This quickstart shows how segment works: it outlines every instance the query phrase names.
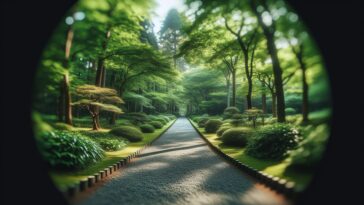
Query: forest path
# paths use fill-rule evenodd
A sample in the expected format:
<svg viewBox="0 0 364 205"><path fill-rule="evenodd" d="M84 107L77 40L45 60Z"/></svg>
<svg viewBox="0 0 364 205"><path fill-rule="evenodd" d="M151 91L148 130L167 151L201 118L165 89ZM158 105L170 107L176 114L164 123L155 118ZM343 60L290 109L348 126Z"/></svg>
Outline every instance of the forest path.
<svg viewBox="0 0 364 205"><path fill-rule="evenodd" d="M88 205L137 204L217 204L221 205L226 204L268 205L277 204L288 204L282 196L274 193L241 171L231 165L212 151L195 130L186 118L179 118L170 129L166 132L150 147L144 150L139 157L132 161L125 169L121 169L119 174L111 175L112 178L87 198L81 202L81 204Z"/></svg>

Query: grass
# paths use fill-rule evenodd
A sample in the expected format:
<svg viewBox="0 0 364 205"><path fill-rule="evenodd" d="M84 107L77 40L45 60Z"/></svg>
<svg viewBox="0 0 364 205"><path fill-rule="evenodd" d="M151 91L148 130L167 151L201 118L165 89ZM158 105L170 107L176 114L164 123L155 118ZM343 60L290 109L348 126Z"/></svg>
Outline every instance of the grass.
<svg viewBox="0 0 364 205"><path fill-rule="evenodd" d="M191 121L195 126L210 142L221 150L226 154L233 158L238 160L247 165L265 173L282 178L295 183L295 189L299 191L305 189L311 180L312 176L312 173L306 171L300 170L294 170L287 168L290 163L287 159L279 161L273 160L263 160L255 158L250 156L245 153L245 148L241 147L236 147L224 145L215 133L209 134L205 132L204 128L199 128L195 122Z"/></svg>
<svg viewBox="0 0 364 205"><path fill-rule="evenodd" d="M143 133L143 140L139 142L128 143L126 147L119 151L105 152L105 157L100 161L90 166L85 169L77 171L73 171L71 172L51 170L49 174L51 178L57 187L62 190L68 186L73 185L77 183L81 180L87 179L87 177L94 174L99 172L107 167L112 165L131 154L138 150L148 143L156 138L175 121L172 121L168 123L161 129L156 130L154 133ZM77 130L90 130L90 128L77 128ZM105 132L110 131L107 129L103 129L100 131Z"/></svg>

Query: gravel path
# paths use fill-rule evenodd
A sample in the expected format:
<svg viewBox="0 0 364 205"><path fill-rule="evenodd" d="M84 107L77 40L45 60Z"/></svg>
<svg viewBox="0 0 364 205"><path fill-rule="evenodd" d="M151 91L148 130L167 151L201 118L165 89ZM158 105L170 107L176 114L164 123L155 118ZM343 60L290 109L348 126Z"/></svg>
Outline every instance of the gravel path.
<svg viewBox="0 0 364 205"><path fill-rule="evenodd" d="M187 119L180 117L170 129L147 149L125 169L121 169L120 174L116 174L113 178L95 191L91 196L84 200L81 204L88 205L139 204L206 204L210 205L217 204L221 205L226 204L260 204L265 205L280 204L287 204L283 197L274 193L226 162L211 150L194 129Z"/></svg>

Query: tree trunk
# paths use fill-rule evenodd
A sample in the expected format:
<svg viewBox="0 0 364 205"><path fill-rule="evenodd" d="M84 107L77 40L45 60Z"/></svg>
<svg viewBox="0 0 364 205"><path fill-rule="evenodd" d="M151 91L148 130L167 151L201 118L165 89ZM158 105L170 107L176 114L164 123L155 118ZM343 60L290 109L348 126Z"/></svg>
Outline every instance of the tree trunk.
<svg viewBox="0 0 364 205"><path fill-rule="evenodd" d="M252 107L252 80L250 77L248 80L248 92L246 96L247 102L247 109L251 109Z"/></svg>
<svg viewBox="0 0 364 205"><path fill-rule="evenodd" d="M280 64L277 53L277 51L274 40L275 29L274 27L274 23L273 21L271 26L269 26L265 25L262 18L261 14L259 13L257 9L258 5L256 4L257 2L253 0L250 0L250 2L252 9L258 20L258 22L260 26L263 30L263 32L266 38L268 53L269 53L271 57L273 70L275 89L276 94L277 98L277 121L280 122L284 122L286 121L285 116L285 102L283 86L282 74L282 70ZM267 10L266 5L262 5L266 8Z"/></svg>
<svg viewBox="0 0 364 205"><path fill-rule="evenodd" d="M272 115L273 117L277 117L277 108L276 110L277 106L277 100L276 102L277 98L276 95L273 91L271 94L272 98Z"/></svg>
<svg viewBox="0 0 364 205"><path fill-rule="evenodd" d="M64 113L65 109L64 102L65 97L64 94L64 90L63 81L61 81L59 85L59 92L60 90L58 101L58 120L59 122L63 122L64 118Z"/></svg>
<svg viewBox="0 0 364 205"><path fill-rule="evenodd" d="M227 80L226 84L227 82L227 107L230 107L230 99L231 95L230 97L231 91L231 89L230 80Z"/></svg>
<svg viewBox="0 0 364 205"><path fill-rule="evenodd" d="M266 94L267 93L263 92L261 97L262 101L262 109L264 115L266 112Z"/></svg>
<svg viewBox="0 0 364 205"><path fill-rule="evenodd" d="M232 99L231 106L234 106L235 108L236 104L236 71L235 69L232 73Z"/></svg>
<svg viewBox="0 0 364 205"><path fill-rule="evenodd" d="M304 62L303 61L302 56L299 60L302 73L302 86L303 90L302 97L302 116L303 118L302 123L306 124L310 120L308 119L309 109L309 99L308 94L309 88L306 77L306 66Z"/></svg>
<svg viewBox="0 0 364 205"><path fill-rule="evenodd" d="M72 125L72 112L71 99L71 95L69 89L69 82L68 73L65 73L63 77L63 90L65 98L65 117L65 122L70 125Z"/></svg>
<svg viewBox="0 0 364 205"><path fill-rule="evenodd" d="M96 115L92 117L93 126L93 130L99 130L100 126L99 128L98 117L98 115Z"/></svg>

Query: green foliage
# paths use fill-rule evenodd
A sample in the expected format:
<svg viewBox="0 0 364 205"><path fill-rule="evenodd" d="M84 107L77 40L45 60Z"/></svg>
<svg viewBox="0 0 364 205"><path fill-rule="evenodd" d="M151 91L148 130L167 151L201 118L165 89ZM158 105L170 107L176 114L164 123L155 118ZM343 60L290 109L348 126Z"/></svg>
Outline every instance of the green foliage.
<svg viewBox="0 0 364 205"><path fill-rule="evenodd" d="M40 151L43 157L51 167L55 168L64 169L79 169L83 168L92 163L95 163L103 157L103 151L99 145L95 142L86 137L79 133L75 132L65 131L60 131L56 130L54 131L46 132L42 134L37 137L37 143Z"/></svg>
<svg viewBox="0 0 364 205"><path fill-rule="evenodd" d="M162 115L157 116L161 119L162 119L166 122L164 123L168 123L170 121L169 117Z"/></svg>
<svg viewBox="0 0 364 205"><path fill-rule="evenodd" d="M251 137L252 131L250 128L242 127L238 127L240 128L232 128L228 129L221 135L221 139L224 144L234 146L245 146L247 143L250 137Z"/></svg>
<svg viewBox="0 0 364 205"><path fill-rule="evenodd" d="M141 131L144 133L153 133L155 131L155 127L153 125L149 124L144 124L140 126Z"/></svg>
<svg viewBox="0 0 364 205"><path fill-rule="evenodd" d="M298 129L291 125L287 124L277 123L278 124L268 125L260 128L257 131L249 142L246 151L248 155L261 159L281 159L287 155L289 150L295 149L302 138Z"/></svg>
<svg viewBox="0 0 364 205"><path fill-rule="evenodd" d="M233 116L237 117L240 112L240 110L236 107L227 107L224 111L223 115L223 119L229 119L233 118ZM235 118L233 119L237 119L239 118Z"/></svg>
<svg viewBox="0 0 364 205"><path fill-rule="evenodd" d="M156 119L154 120L159 122L163 125L167 124L168 122L166 119L159 117Z"/></svg>
<svg viewBox="0 0 364 205"><path fill-rule="evenodd" d="M163 125L161 122L157 121L153 121L148 123L151 125L156 129L160 129L164 126Z"/></svg>
<svg viewBox="0 0 364 205"><path fill-rule="evenodd" d="M111 134L107 132L93 131L81 131L82 134L89 137L100 145L103 150L108 151L115 151L120 150L126 146L126 140L125 140L118 138Z"/></svg>
<svg viewBox="0 0 364 205"><path fill-rule="evenodd" d="M322 124L310 130L310 131L303 141L299 144L298 148L290 152L291 164L292 167L307 168L311 168L317 165L322 156L322 155L325 150L325 148L329 134L329 128L327 124Z"/></svg>
<svg viewBox="0 0 364 205"><path fill-rule="evenodd" d="M37 136L38 136L43 133L46 132L52 131L53 129L48 123L44 122L40 114L36 112L34 112L32 113L33 127L34 135Z"/></svg>
<svg viewBox="0 0 364 205"><path fill-rule="evenodd" d="M288 115L292 115L297 113L295 109L290 107L289 107L285 109L286 114Z"/></svg>
<svg viewBox="0 0 364 205"><path fill-rule="evenodd" d="M220 127L223 123L221 120L215 119L212 119L208 120L205 124L205 129L206 133L216 133L216 132Z"/></svg>
<svg viewBox="0 0 364 205"><path fill-rule="evenodd" d="M64 123L59 122L55 123L51 126L54 126L52 127L58 130L66 130L70 131L74 130L73 126L70 125L65 123Z"/></svg>
<svg viewBox="0 0 364 205"><path fill-rule="evenodd" d="M128 120L133 123L131 124L138 125L143 123L147 123L145 122L149 121L148 116L147 117L146 113L140 112L129 112L131 113L127 113L121 117Z"/></svg>
<svg viewBox="0 0 364 205"><path fill-rule="evenodd" d="M221 137L223 133L227 130L231 128L231 126L227 125L224 125L220 126L220 127L216 132L217 136L220 137Z"/></svg>
<svg viewBox="0 0 364 205"><path fill-rule="evenodd" d="M141 131L134 127L128 126L119 126L121 127L117 127L110 130L109 132L114 135L120 137L122 137L129 140L131 142L137 142L142 140L143 139L143 135Z"/></svg>
<svg viewBox="0 0 364 205"><path fill-rule="evenodd" d="M206 122L210 119L206 117L202 117L198 119L198 123L197 121L199 127L205 127Z"/></svg>

